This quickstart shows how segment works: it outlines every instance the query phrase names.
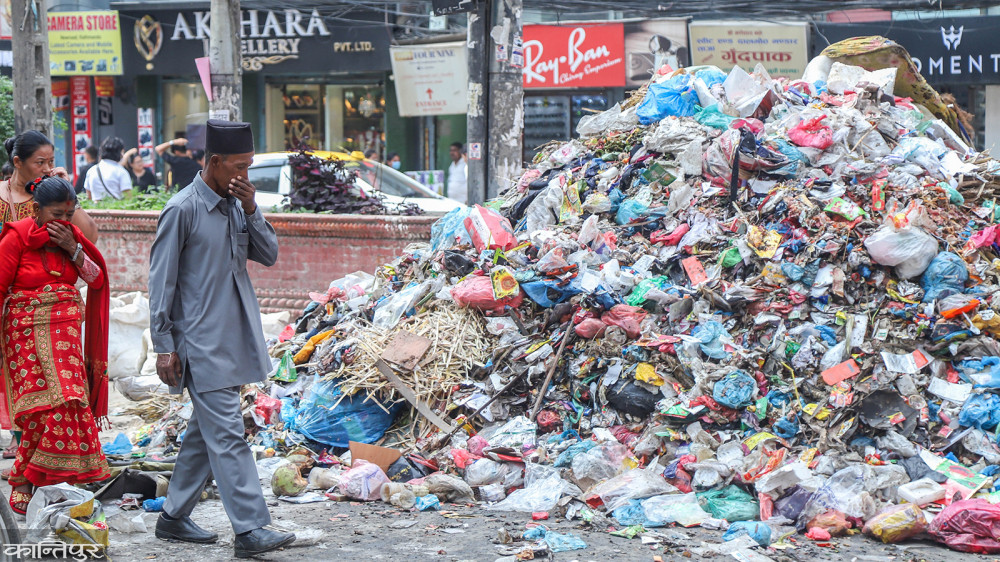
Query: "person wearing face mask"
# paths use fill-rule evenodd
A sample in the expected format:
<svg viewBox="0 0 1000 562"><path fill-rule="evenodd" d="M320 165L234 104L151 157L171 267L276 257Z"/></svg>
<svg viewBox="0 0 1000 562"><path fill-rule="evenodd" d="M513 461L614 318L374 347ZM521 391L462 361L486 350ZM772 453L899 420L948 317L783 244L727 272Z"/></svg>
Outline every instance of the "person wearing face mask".
<svg viewBox="0 0 1000 562"><path fill-rule="evenodd" d="M107 272L101 252L70 222L77 208L77 196L70 181L50 176L25 183L26 193L33 197L31 217L6 223L0 233L0 296L5 302L2 318L4 338L0 401L0 424L5 428L17 427L23 432L9 479L12 489L10 504L14 511L24 515L34 488L64 483L79 484L104 480L109 476L109 468L99 440L99 424L109 427L107 358L110 297ZM80 278L89 286L86 307L75 285Z"/></svg>
<svg viewBox="0 0 1000 562"><path fill-rule="evenodd" d="M247 271L248 259L270 267L278 260L278 241L274 230L255 203L255 188L246 175L255 155L250 123L211 120L207 122L205 169L195 176L194 181L171 198L161 213L150 257L149 291L152 341L157 356L156 367L159 378L177 395L186 387L194 407L155 531L156 538L205 544L217 541L219 536L200 527L190 517L210 477L214 478L234 532L234 550L237 558L256 556L289 545L296 536L264 528L272 522L245 434L241 408L241 385L262 382L271 369L261 325L259 305Z"/></svg>
<svg viewBox="0 0 1000 562"><path fill-rule="evenodd" d="M399 154L395 152L387 154L386 160L386 164L387 164L397 171L401 169L401 160Z"/></svg>
<svg viewBox="0 0 1000 562"><path fill-rule="evenodd" d="M9 181L0 182L0 224L29 217L32 213L32 196L25 191L25 185L37 177L54 176L69 180L69 175L64 168L54 166L54 147L51 141L38 131L29 130L5 141L4 146L14 167L13 175ZM82 209L78 208L72 217L72 223L83 232L90 241L96 243L98 236L98 228L92 218Z"/></svg>

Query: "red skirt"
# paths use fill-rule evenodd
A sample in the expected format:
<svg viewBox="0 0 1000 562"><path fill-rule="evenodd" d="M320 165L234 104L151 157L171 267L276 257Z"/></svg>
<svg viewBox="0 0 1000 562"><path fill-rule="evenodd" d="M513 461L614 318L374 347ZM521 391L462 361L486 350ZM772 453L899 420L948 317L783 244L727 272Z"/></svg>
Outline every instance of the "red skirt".
<svg viewBox="0 0 1000 562"><path fill-rule="evenodd" d="M63 405L47 410L30 413L18 418L18 422L23 432L9 480L11 487L30 483L38 487L62 483L77 484L103 480L109 476L109 468L101 447L97 428L90 408L77 401L69 401Z"/></svg>

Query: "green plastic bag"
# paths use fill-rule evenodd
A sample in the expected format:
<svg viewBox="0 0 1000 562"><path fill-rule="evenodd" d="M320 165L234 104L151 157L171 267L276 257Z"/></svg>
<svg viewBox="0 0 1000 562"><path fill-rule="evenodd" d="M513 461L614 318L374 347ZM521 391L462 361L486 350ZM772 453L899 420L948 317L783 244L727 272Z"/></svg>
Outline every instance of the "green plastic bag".
<svg viewBox="0 0 1000 562"><path fill-rule="evenodd" d="M646 301L645 295L652 289L661 289L669 283L670 279L665 276L659 276L641 281L633 290L631 294L626 297L626 303L631 306L642 306Z"/></svg>
<svg viewBox="0 0 1000 562"><path fill-rule="evenodd" d="M695 115L695 120L701 124L708 127L724 130L730 128L731 123L737 118L725 114L720 111L717 104L699 110Z"/></svg>
<svg viewBox="0 0 1000 562"><path fill-rule="evenodd" d="M286 351L281 360L275 374L272 378L273 380L285 382L294 382L298 376L291 352L290 351Z"/></svg>
<svg viewBox="0 0 1000 562"><path fill-rule="evenodd" d="M730 268L740 263L743 259L737 247L730 247L721 255L721 265L726 268Z"/></svg>
<svg viewBox="0 0 1000 562"><path fill-rule="evenodd" d="M720 490L712 490L697 494L700 503L703 508L711 513L713 517L731 522L738 521L748 521L759 520L759 503L753 496L733 484Z"/></svg>

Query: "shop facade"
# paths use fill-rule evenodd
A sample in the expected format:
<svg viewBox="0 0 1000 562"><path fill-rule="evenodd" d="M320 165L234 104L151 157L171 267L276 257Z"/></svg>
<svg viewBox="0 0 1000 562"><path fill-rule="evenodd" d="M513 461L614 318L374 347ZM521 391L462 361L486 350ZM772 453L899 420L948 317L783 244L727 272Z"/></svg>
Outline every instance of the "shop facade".
<svg viewBox="0 0 1000 562"><path fill-rule="evenodd" d="M888 21L847 24L817 24L813 40L813 54L817 55L829 44L855 36L879 35L897 42L908 51L916 67L931 86L940 92L953 94L958 105L974 116L973 125L977 149L991 149L995 155L1000 147L1000 48L996 40L995 31L1000 25L1000 16L967 17Z"/></svg>
<svg viewBox="0 0 1000 562"><path fill-rule="evenodd" d="M390 35L379 13L351 11L349 24L317 9L242 9L240 49L243 57L242 119L252 124L258 153L296 149L302 142L316 149L336 151L367 150L385 151L387 117L393 116L386 97ZM114 108L116 131L130 145L137 134L138 115L151 116L155 138L149 142L154 145L183 135L195 149L204 146L204 123L209 115L209 103L196 60L206 56L210 29L210 5L206 2L190 4L112 3L121 15L124 73L120 80L121 93Z"/></svg>
<svg viewBox="0 0 1000 562"><path fill-rule="evenodd" d="M524 25L524 45L525 65L523 70L524 110L523 157L525 162L531 161L540 145L551 140L567 140L576 136L576 127L584 116L605 110L622 101L651 77L656 70L664 65L679 68L688 65L687 19L629 20L605 23L584 22L555 25Z"/></svg>

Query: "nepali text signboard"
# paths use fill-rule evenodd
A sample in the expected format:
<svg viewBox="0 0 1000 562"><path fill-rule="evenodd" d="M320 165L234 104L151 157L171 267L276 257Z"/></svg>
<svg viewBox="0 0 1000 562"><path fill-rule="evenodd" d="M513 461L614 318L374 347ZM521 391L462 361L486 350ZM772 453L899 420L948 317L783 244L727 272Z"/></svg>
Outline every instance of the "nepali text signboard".
<svg viewBox="0 0 1000 562"><path fill-rule="evenodd" d="M759 62L772 77L801 78L808 61L808 28L806 23L720 22L699 22L691 22L689 27L690 45L692 65L713 65L727 71L738 65L750 73Z"/></svg>
<svg viewBox="0 0 1000 562"><path fill-rule="evenodd" d="M626 78L624 44L624 24L591 25L584 24L563 26L539 25L524 25L524 53L523 86L530 89L624 87Z"/></svg>
<svg viewBox="0 0 1000 562"><path fill-rule="evenodd" d="M48 37L50 68L50 74L54 76L108 76L121 75L123 71L120 22L118 12L114 11L82 11L78 12L48 12Z"/></svg>
<svg viewBox="0 0 1000 562"><path fill-rule="evenodd" d="M814 54L818 54L828 45L852 37L879 35L895 41L907 50L920 73L933 85L1000 84L1000 43L997 39L997 31L1000 27L1000 17L988 16L971 18L947 18L924 20L861 23L857 24L817 24L818 35L814 41Z"/></svg>
<svg viewBox="0 0 1000 562"><path fill-rule="evenodd" d="M307 10L289 9L279 10L245 9L241 11L240 44L244 71L304 74L330 72L379 72L389 70L389 33L384 23L377 21L347 25L320 13L319 9ZM210 33L210 7L206 3L203 9L185 10L160 9L155 5L138 9L120 9L125 21L130 22L122 32L123 40L130 46L125 51L126 68L130 74L193 75L196 71L194 59L207 56Z"/></svg>
<svg viewBox="0 0 1000 562"><path fill-rule="evenodd" d="M466 60L466 44L462 42L398 47L391 47L392 67L400 115L406 117L463 114L467 113L468 72Z"/></svg>

